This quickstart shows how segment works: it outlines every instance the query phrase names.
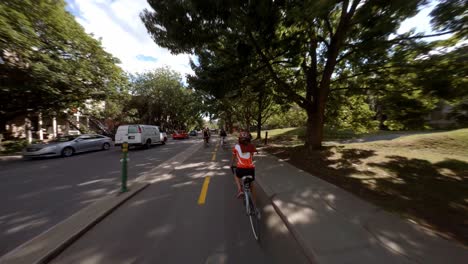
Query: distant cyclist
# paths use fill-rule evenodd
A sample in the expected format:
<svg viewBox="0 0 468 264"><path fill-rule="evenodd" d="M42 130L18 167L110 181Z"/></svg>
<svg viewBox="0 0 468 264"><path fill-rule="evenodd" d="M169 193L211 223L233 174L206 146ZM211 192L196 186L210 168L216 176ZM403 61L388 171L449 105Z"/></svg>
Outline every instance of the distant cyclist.
<svg viewBox="0 0 468 264"><path fill-rule="evenodd" d="M233 149L233 153L231 161L231 166L236 166L235 175L234 177L237 188L237 198L240 198L243 194L240 180L243 176L247 176L249 175L253 177L253 180L255 180L255 166L253 162L253 158L254 152L257 152L256 148L251 142L251 138L248 132L240 132L238 140L238 144L235 145ZM253 196L255 198L254 186L252 183L251 188Z"/></svg>
<svg viewBox="0 0 468 264"><path fill-rule="evenodd" d="M227 135L226 131L222 128L220 132L220 136L222 141L221 142L223 146L225 143L225 139Z"/></svg>
<svg viewBox="0 0 468 264"><path fill-rule="evenodd" d="M205 141L205 143L208 143L209 141L210 136L210 132L208 128L205 128L203 131L203 137Z"/></svg>

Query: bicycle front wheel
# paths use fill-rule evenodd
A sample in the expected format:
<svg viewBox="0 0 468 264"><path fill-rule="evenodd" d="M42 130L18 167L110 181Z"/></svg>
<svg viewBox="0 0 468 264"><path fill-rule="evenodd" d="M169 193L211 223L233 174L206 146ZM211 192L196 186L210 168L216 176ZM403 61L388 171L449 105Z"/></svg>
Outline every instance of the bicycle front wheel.
<svg viewBox="0 0 468 264"><path fill-rule="evenodd" d="M259 213L257 209L253 203L250 197L248 197L249 201L249 203L250 211L248 216L249 216L250 223L253 235L255 239L255 240L260 241L260 220Z"/></svg>

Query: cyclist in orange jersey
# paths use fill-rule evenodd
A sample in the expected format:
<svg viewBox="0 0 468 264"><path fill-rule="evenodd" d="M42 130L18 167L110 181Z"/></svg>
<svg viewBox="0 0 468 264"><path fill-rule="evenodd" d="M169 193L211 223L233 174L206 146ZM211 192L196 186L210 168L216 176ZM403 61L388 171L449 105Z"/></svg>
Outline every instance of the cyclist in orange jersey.
<svg viewBox="0 0 468 264"><path fill-rule="evenodd" d="M235 165L237 167L235 171L235 181L237 188L238 192L237 197L240 198L243 194L240 179L244 176L251 175L255 181L255 166L253 162L253 158L254 152L257 152L256 148L251 142L251 138L248 132L241 132L239 135L239 139L238 144L235 145L233 149L233 153L231 161L231 165L234 166L234 162L236 162ZM254 186L252 183L252 193L254 193Z"/></svg>

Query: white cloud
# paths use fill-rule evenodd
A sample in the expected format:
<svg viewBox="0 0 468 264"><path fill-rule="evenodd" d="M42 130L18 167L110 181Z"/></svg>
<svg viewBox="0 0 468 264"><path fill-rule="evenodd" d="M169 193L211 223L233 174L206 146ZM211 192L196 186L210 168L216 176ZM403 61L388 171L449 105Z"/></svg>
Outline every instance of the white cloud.
<svg viewBox="0 0 468 264"><path fill-rule="evenodd" d="M139 16L140 12L146 8L150 8L145 0L67 0L68 7L75 16L76 20L83 26L87 33L91 33L97 38L101 39L103 47L109 52L121 60L123 69L133 73L142 72L166 65L178 72L184 77L188 73L193 73L189 65L189 55L185 54L177 55L173 55L166 49L157 46L148 33ZM144 57L148 58L152 57L157 60L145 60Z"/></svg>

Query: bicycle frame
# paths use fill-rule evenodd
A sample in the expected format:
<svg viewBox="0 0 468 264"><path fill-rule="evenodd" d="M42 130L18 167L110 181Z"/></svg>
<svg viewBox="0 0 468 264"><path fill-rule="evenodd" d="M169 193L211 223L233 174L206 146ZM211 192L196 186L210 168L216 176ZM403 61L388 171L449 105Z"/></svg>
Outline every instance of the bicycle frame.
<svg viewBox="0 0 468 264"><path fill-rule="evenodd" d="M259 231L260 227L259 224L260 214L253 200L251 186L252 181L253 183L253 176L248 175L244 176L240 179L241 181L241 186L244 193L244 204L246 211L247 216L249 217L250 223L254 237L258 241L260 241ZM236 167L230 167L234 175L236 172Z"/></svg>
<svg viewBox="0 0 468 264"><path fill-rule="evenodd" d="M246 210L247 215L250 215L256 212L251 212L250 207L250 202L252 201L253 204L252 198L251 187L250 187L252 176L245 176L241 179L242 181L242 186L244 194L244 199Z"/></svg>

